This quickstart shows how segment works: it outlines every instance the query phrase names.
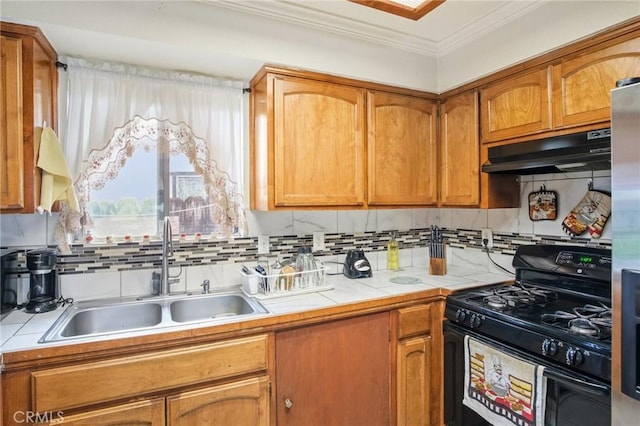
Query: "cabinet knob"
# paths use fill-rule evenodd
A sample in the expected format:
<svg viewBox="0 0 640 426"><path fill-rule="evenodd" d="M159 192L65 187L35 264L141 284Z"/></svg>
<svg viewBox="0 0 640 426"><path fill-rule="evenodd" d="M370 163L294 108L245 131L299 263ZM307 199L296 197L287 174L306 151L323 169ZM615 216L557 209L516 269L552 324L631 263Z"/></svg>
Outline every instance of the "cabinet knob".
<svg viewBox="0 0 640 426"><path fill-rule="evenodd" d="M289 409L292 408L293 404L293 401L291 399L287 398L286 398L284 402L285 408Z"/></svg>

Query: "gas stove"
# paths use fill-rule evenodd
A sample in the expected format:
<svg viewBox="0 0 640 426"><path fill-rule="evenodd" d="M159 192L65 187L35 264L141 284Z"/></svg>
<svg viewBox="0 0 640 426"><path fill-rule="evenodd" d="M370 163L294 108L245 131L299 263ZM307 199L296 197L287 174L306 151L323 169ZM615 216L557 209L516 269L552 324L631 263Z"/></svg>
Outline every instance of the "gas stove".
<svg viewBox="0 0 640 426"><path fill-rule="evenodd" d="M607 249L557 245L520 246L512 262L516 272L515 282L452 293L447 299L445 316L451 323L519 351L539 357L547 365L563 367L611 383L611 253Z"/></svg>

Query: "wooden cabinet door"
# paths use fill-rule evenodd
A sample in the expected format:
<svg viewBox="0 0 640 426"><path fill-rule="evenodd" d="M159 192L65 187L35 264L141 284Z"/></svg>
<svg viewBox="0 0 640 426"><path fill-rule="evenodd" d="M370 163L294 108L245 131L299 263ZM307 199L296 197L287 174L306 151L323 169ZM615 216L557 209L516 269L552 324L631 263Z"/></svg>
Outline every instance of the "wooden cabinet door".
<svg viewBox="0 0 640 426"><path fill-rule="evenodd" d="M282 332L276 334L276 378L277 422L279 426L305 426L348 425L386 426L390 425L390 367L389 314L385 312L355 318L320 324Z"/></svg>
<svg viewBox="0 0 640 426"><path fill-rule="evenodd" d="M23 141L22 62L22 39L2 36L0 47L1 60L0 83L0 209L24 209L24 185Z"/></svg>
<svg viewBox="0 0 640 426"><path fill-rule="evenodd" d="M290 77L277 76L274 80L273 118L274 128L274 153L275 207L308 206L362 206L364 202L364 148L365 126L365 90L357 88Z"/></svg>
<svg viewBox="0 0 640 426"><path fill-rule="evenodd" d="M640 38L635 38L618 44L589 53L577 55L565 58L558 64L553 66L553 110L555 127L565 127L602 122L607 123L610 119L610 91L616 87L616 81L630 77L638 76L640 72Z"/></svg>
<svg viewBox="0 0 640 426"><path fill-rule="evenodd" d="M552 125L550 104L551 100L550 69L536 70L518 77L506 79L489 85L481 90L481 138L483 143L522 136L550 130Z"/></svg>
<svg viewBox="0 0 640 426"><path fill-rule="evenodd" d="M87 412L68 416L64 416L64 411L52 411L39 414L49 416L49 421L44 423L51 425L80 426L165 426L165 412L164 397L151 400L145 400Z"/></svg>
<svg viewBox="0 0 640 426"><path fill-rule="evenodd" d="M190 426L197 425L220 426L269 426L269 380L267 376L263 376L197 390L186 392L167 398L167 420L168 426Z"/></svg>
<svg viewBox="0 0 640 426"><path fill-rule="evenodd" d="M397 426L426 426L431 424L430 417L430 392L431 386L429 369L431 361L431 337L424 335L399 341L397 357Z"/></svg>
<svg viewBox="0 0 640 426"><path fill-rule="evenodd" d="M0 83L2 87L0 93L0 132L2 140L0 142L0 213L34 213L39 204L41 179L41 171L36 165L43 122L55 129L57 113L57 72L56 68L57 54L38 28L13 23L1 22L0 29L2 36L2 44L0 48L2 59Z"/></svg>
<svg viewBox="0 0 640 426"><path fill-rule="evenodd" d="M368 92L368 136L367 140L368 160L368 189L367 200L369 205L407 205L420 206L435 205L437 201L437 143L436 128L437 106L434 101L380 92Z"/></svg>
<svg viewBox="0 0 640 426"><path fill-rule="evenodd" d="M477 206L480 202L480 159L478 129L478 95L475 91L456 96L447 100L441 105L440 142L440 204L444 206Z"/></svg>

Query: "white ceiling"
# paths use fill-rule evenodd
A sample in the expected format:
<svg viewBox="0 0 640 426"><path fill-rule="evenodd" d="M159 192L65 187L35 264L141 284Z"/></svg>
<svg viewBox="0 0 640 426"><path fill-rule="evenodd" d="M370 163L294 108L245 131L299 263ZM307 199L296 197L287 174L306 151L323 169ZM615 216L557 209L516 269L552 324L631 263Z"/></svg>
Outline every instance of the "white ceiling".
<svg viewBox="0 0 640 426"><path fill-rule="evenodd" d="M40 27L59 54L249 80L264 63L279 64L434 92L441 92L580 38L640 14L640 0L448 0L417 21L400 17L344 0L62 0L0 0L0 19Z"/></svg>
<svg viewBox="0 0 640 426"><path fill-rule="evenodd" d="M201 0L214 7L221 7L326 31L424 55L436 57L451 51L520 17L532 12L552 0L447 0L422 18L416 21L394 15L345 0L299 0L295 1L263 0L231 1Z"/></svg>

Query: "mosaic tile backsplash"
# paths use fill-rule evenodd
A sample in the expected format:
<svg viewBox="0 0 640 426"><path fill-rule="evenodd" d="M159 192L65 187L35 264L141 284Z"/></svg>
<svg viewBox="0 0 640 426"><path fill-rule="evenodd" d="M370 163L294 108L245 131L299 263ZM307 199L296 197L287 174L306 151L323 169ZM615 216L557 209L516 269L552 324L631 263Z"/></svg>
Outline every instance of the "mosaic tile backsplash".
<svg viewBox="0 0 640 426"><path fill-rule="evenodd" d="M58 256L59 274L81 274L112 271L123 271L160 268L162 248L159 240L142 243L133 242L129 243L95 244L87 245L78 244L72 245L72 254ZM216 264L255 262L260 256L257 251L257 237L190 241L174 241L174 253L170 260L170 267L187 267ZM385 232L335 233L325 235L325 250L313 253L317 256L342 256L352 249L362 249L366 253L385 252L390 232ZM525 244L567 244L611 248L611 242L561 236L551 236L529 235L514 233L506 234L494 233L491 253L513 255L518 246ZM289 258L295 255L299 247L312 245L312 234L301 236L273 236L269 238L270 248L269 257ZM481 231L466 229L443 229L444 240L450 248L465 249L482 249ZM429 241L430 231L429 227L397 232L397 239L402 250L426 247ZM18 264L22 271L26 263L23 253L18 253Z"/></svg>

